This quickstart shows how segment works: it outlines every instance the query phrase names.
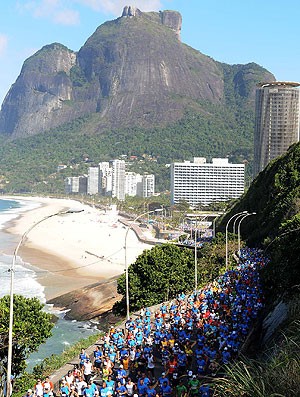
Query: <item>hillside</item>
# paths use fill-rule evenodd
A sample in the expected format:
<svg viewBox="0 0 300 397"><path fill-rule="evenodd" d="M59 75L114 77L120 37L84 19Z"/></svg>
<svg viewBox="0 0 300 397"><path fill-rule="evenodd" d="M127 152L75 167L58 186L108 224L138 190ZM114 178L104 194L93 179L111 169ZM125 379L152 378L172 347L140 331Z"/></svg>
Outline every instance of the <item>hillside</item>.
<svg viewBox="0 0 300 397"><path fill-rule="evenodd" d="M5 98L0 113L0 133L2 150L0 162L0 171L6 191L37 191L41 189L47 191L62 189L61 175L54 176L58 163L70 164L74 158L79 163L87 156L96 162L123 154L134 154L140 156L146 153L158 158L158 163L162 165L159 177L165 180L160 184L167 189L167 183L162 171L164 163L196 156L227 156L251 163L253 134L255 85L261 81L270 81L275 79L273 75L255 63L244 65L228 65L218 62L186 45L180 41L181 17L177 11L164 11L160 13L144 13L136 9L129 11L125 8L122 17L106 22L98 28L77 53L58 43L47 45L25 61L20 74ZM39 171L29 164L39 165ZM18 179L23 179L21 187ZM59 182L52 182L57 177Z"/></svg>
<svg viewBox="0 0 300 397"><path fill-rule="evenodd" d="M222 221L221 228L225 229L225 224L232 215L241 211L255 212L258 214L250 217L242 224L241 231L242 237L251 245L260 245L271 257L271 264L265 273L265 285L268 292L268 298L273 299L284 293L289 294L299 293L300 275L299 261L300 255L300 143L293 145L286 154L273 161L258 175L245 195L231 210Z"/></svg>

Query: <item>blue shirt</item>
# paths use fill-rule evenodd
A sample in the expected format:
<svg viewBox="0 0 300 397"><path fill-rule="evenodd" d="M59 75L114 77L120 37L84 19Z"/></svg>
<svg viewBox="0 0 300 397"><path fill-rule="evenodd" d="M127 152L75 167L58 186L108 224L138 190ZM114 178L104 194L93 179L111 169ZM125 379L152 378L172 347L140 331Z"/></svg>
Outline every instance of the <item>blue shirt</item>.
<svg viewBox="0 0 300 397"><path fill-rule="evenodd" d="M69 396L69 390L68 386L64 386L60 388L61 394L63 396Z"/></svg>
<svg viewBox="0 0 300 397"><path fill-rule="evenodd" d="M127 392L127 390L125 386L123 385L119 386L117 386L116 389L117 394L120 395L126 392Z"/></svg>
<svg viewBox="0 0 300 397"><path fill-rule="evenodd" d="M110 392L110 394L113 394L115 387L115 381L113 380L109 381L106 381L106 387L107 385L106 390L107 388Z"/></svg>
<svg viewBox="0 0 300 397"><path fill-rule="evenodd" d="M94 352L95 363L96 361L97 363L101 362L102 352L99 350L100 351L96 350Z"/></svg>
<svg viewBox="0 0 300 397"><path fill-rule="evenodd" d="M100 396L103 397L107 397L108 394L110 394L110 391L108 387L104 387L106 388L101 388L100 391Z"/></svg>
<svg viewBox="0 0 300 397"><path fill-rule="evenodd" d="M201 387L200 385L199 392L200 397L209 397L210 395L210 388L207 384L207 386L203 385Z"/></svg>
<svg viewBox="0 0 300 397"><path fill-rule="evenodd" d="M149 388L148 386L147 391L147 397L154 397L156 396L156 392L155 388Z"/></svg>
<svg viewBox="0 0 300 397"><path fill-rule="evenodd" d="M137 387L139 395L140 395L144 396L147 392L147 388L148 389L146 385L144 384L142 385L137 385Z"/></svg>
<svg viewBox="0 0 300 397"><path fill-rule="evenodd" d="M94 395L94 389L90 387L88 389L88 387L84 389L83 395L87 397L93 397Z"/></svg>
<svg viewBox="0 0 300 397"><path fill-rule="evenodd" d="M171 389L170 385L164 383L161 387L161 390L163 397L168 396L170 396L172 392L172 387Z"/></svg>

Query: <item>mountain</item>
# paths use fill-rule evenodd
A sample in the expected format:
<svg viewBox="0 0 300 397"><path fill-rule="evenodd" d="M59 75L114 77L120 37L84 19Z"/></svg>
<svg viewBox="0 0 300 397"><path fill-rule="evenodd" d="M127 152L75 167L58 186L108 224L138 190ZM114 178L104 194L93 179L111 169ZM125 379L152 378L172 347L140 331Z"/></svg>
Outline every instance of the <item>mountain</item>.
<svg viewBox="0 0 300 397"><path fill-rule="evenodd" d="M63 177L74 174L74 167L56 175L57 165L61 163L69 165L75 164L83 171L87 169L83 159L90 158L94 163L123 155L150 156L157 159L157 168L151 162L149 171L156 172L159 189L167 189L169 177L165 171L165 164L177 160L189 159L194 156L213 157L228 157L235 161L244 161L248 164L252 162L255 87L258 82L275 80L274 75L255 63L243 65L229 65L218 62L188 46L180 41L181 15L175 11L168 11L144 13L132 7L125 7L121 17L100 25L77 53L58 43L47 45L25 61L20 74L6 96L0 111L0 187L7 191L45 191L54 193L63 190ZM249 176L252 170L248 167Z"/></svg>
<svg viewBox="0 0 300 397"><path fill-rule="evenodd" d="M180 42L181 15L174 11L165 11L158 13L144 13L137 9L125 7L122 17L105 23L98 28L77 53L57 43L46 46L25 61L20 74L8 93L3 103L0 115L0 133L20 137L27 136L41 132L93 113L99 113L99 124L119 127L137 125L146 127L172 122L182 118L185 109L192 108L205 114L201 101L206 101L212 104L224 104L226 100L226 88L224 78L226 72L221 64ZM261 67L257 76L248 66L239 65L232 68L235 94L252 101L255 83L262 80L274 80L273 76Z"/></svg>

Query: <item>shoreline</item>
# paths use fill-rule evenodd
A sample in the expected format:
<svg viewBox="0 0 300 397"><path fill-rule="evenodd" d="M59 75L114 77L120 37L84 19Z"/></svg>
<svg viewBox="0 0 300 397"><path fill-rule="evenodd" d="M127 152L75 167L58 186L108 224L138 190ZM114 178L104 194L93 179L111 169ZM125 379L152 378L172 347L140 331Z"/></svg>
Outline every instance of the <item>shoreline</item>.
<svg viewBox="0 0 300 397"><path fill-rule="evenodd" d="M19 213L17 217L5 223L2 232L9 234L18 241L25 232L35 223L46 217L45 221L33 228L28 235L26 240L19 250L18 255L27 267L33 268L36 274L37 280L44 288L44 293L47 301L73 291L98 282L102 282L124 273L124 242L126 227L120 223L118 213L113 210L105 212L74 200L33 197L4 196L0 198L24 202L28 201L41 204L39 206ZM145 248L152 248L147 244L139 242L133 231L129 232L128 239L128 255L129 253L131 264ZM49 215L71 208L76 209L84 209L84 212L65 215L58 215L48 219ZM13 256L13 251L5 248L4 253Z"/></svg>

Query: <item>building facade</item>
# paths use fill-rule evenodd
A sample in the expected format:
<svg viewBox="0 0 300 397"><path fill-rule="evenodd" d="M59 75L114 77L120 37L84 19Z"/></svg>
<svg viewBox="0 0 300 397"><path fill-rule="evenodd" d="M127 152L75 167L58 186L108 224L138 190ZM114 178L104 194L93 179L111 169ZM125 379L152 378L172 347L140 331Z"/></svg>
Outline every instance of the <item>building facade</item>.
<svg viewBox="0 0 300 397"><path fill-rule="evenodd" d="M100 186L99 193L106 196L111 196L112 190L112 170L110 167L109 162L100 162L99 165L99 182Z"/></svg>
<svg viewBox="0 0 300 397"><path fill-rule="evenodd" d="M155 193L155 177L153 174L149 174L147 175L143 175L142 180L142 197L146 198L149 197L153 196Z"/></svg>
<svg viewBox="0 0 300 397"><path fill-rule="evenodd" d="M65 192L68 194L75 194L77 193L82 194L86 194L87 192L87 184L88 178L85 176L75 176L73 177L69 177L65 178Z"/></svg>
<svg viewBox="0 0 300 397"><path fill-rule="evenodd" d="M269 83L263 83L258 86L256 93L256 111L254 141L254 160L253 173L254 177L267 166L270 161L285 153L292 144L299 141L299 88L298 90L299 83L285 82L273 82Z"/></svg>
<svg viewBox="0 0 300 397"><path fill-rule="evenodd" d="M132 197L137 196L137 193L139 189L139 187L142 183L142 177L141 175L134 172L126 172L125 179L125 195L127 195Z"/></svg>
<svg viewBox="0 0 300 397"><path fill-rule="evenodd" d="M100 183L99 176L99 167L89 167L88 172L88 179L87 190L87 194L92 195L98 194L99 192L99 181Z"/></svg>
<svg viewBox="0 0 300 397"><path fill-rule="evenodd" d="M92 195L100 195L117 198L119 200L125 200L125 195L132 196L149 197L154 195L155 183L155 176L152 174L141 175L133 172L125 172L126 165L125 161L116 159L108 162L100 162L98 166L88 167L88 176L69 177L65 179L65 191L67 194L76 193L80 193Z"/></svg>
<svg viewBox="0 0 300 397"><path fill-rule="evenodd" d="M111 162L112 174L112 197L114 197L121 201L125 201L125 162L124 160L120 160L116 159L118 160L112 160Z"/></svg>
<svg viewBox="0 0 300 397"><path fill-rule="evenodd" d="M218 202L240 197L244 193L245 175L245 164L233 164L229 163L227 158L216 158L212 159L212 163L207 163L205 158L194 158L194 162L187 161L180 163L173 163L171 166L171 200L172 204L177 204L181 201L185 201L189 203L191 207L196 207L199 205L205 205L214 202Z"/></svg>

